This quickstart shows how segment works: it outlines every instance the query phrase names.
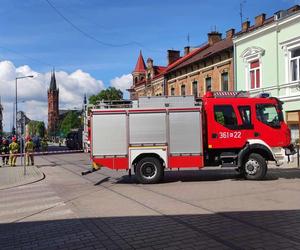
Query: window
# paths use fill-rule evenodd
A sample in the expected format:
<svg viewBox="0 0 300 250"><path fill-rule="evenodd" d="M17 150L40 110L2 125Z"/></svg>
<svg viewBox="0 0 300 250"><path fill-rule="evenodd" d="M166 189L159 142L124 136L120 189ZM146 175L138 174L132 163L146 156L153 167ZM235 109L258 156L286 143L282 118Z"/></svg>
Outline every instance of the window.
<svg viewBox="0 0 300 250"><path fill-rule="evenodd" d="M217 105L215 106L214 107L214 113L215 121L226 127L233 129L237 127L237 120L236 115L232 106L230 105Z"/></svg>
<svg viewBox="0 0 300 250"><path fill-rule="evenodd" d="M192 94L196 97L198 97L198 82L197 81L193 81L192 85L192 89L193 93Z"/></svg>
<svg viewBox="0 0 300 250"><path fill-rule="evenodd" d="M186 95L186 87L183 83L183 85L181 85L181 95L184 96Z"/></svg>
<svg viewBox="0 0 300 250"><path fill-rule="evenodd" d="M211 77L207 77L205 80L206 91L211 91L212 90L211 85Z"/></svg>
<svg viewBox="0 0 300 250"><path fill-rule="evenodd" d="M300 79L300 48L296 48L298 49L291 50L290 53L290 80L293 81L299 81Z"/></svg>
<svg viewBox="0 0 300 250"><path fill-rule="evenodd" d="M175 94L175 88L173 86L170 91L171 96L174 96Z"/></svg>
<svg viewBox="0 0 300 250"><path fill-rule="evenodd" d="M228 72L225 72L221 74L221 90L224 91L228 91Z"/></svg>
<svg viewBox="0 0 300 250"><path fill-rule="evenodd" d="M279 113L283 111L277 111L276 106L272 104L257 104L256 107L256 116L258 120L267 125L273 127L277 128L280 127L280 122L283 121L283 118L282 114Z"/></svg>
<svg viewBox="0 0 300 250"><path fill-rule="evenodd" d="M138 81L138 77L135 77L135 85Z"/></svg>
<svg viewBox="0 0 300 250"><path fill-rule="evenodd" d="M250 71L249 69L250 77L250 89L256 89L261 87L260 84L260 67L259 60L255 60L255 61L250 62Z"/></svg>
<svg viewBox="0 0 300 250"><path fill-rule="evenodd" d="M251 122L251 115L250 106L241 106L238 108L243 122L243 124L250 124Z"/></svg>
<svg viewBox="0 0 300 250"><path fill-rule="evenodd" d="M289 127L291 131L291 141L294 142L298 139L299 141L299 125L297 124L289 124Z"/></svg>
<svg viewBox="0 0 300 250"><path fill-rule="evenodd" d="M251 119L251 107L249 106L240 106L238 107L240 115L242 119L243 124L242 128L246 129L249 128L247 129L253 128L252 122Z"/></svg>

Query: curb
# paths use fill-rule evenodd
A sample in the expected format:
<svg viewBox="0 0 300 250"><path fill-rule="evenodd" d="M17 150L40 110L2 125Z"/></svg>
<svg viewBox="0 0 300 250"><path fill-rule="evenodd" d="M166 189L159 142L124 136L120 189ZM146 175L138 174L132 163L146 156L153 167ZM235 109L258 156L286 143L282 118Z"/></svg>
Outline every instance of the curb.
<svg viewBox="0 0 300 250"><path fill-rule="evenodd" d="M32 184L43 180L47 177L46 176L40 169L35 166L34 167L36 172L38 172L38 175L34 177L36 178L30 177L26 178L26 177L22 180L18 182L11 184L0 186L0 191L6 190L10 189L27 185Z"/></svg>

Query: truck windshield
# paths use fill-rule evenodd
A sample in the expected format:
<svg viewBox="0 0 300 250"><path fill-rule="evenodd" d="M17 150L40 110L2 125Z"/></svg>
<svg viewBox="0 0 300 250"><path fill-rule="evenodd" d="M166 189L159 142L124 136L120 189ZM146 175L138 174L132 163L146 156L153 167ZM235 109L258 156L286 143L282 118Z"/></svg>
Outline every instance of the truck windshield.
<svg viewBox="0 0 300 250"><path fill-rule="evenodd" d="M282 120L282 115L281 115L278 113L283 111L277 111L276 105L270 104L257 104L256 107L256 113L257 119L267 125L275 128L279 128L280 127L280 123Z"/></svg>

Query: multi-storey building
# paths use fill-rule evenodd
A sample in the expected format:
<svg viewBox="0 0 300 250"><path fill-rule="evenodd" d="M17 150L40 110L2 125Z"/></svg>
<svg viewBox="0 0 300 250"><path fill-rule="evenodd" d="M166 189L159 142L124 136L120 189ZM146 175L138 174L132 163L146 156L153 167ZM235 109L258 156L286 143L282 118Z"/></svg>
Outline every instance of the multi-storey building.
<svg viewBox="0 0 300 250"><path fill-rule="evenodd" d="M149 58L146 65L141 53L140 54L135 69L132 74L133 76L133 85L129 91L131 94L131 99L135 99L139 96L168 95L194 95L198 97L202 96L206 91L211 90L215 91L220 90L233 90L233 51L232 38L234 34L234 28L226 32L226 36L223 40L221 34L217 32L212 32L208 34L208 42L198 48L184 47L184 56L180 57L180 51L172 50L167 50L167 58L168 62L167 67L157 66L153 66L153 60Z"/></svg>
<svg viewBox="0 0 300 250"><path fill-rule="evenodd" d="M208 34L208 42L198 48L192 49L189 47L185 47L185 52L184 56L176 60L168 65L165 75L167 86L167 95L193 95L197 97L201 96L210 90L215 91L225 90L223 91L233 90L233 51L232 38L234 34L234 29L230 29L226 34L226 38L222 39L222 34L217 32L212 32ZM179 51L177 55L179 56Z"/></svg>
<svg viewBox="0 0 300 250"><path fill-rule="evenodd" d="M286 120L292 132L292 139L295 140L300 136L299 132L300 124L300 28L300 6L297 5L286 10L276 12L273 16L266 18L266 14L261 14L255 17L255 23L251 26L249 21L243 23L241 32L237 33L233 40L235 51L235 81L237 90L248 90L253 95L263 92L267 92L283 101Z"/></svg>

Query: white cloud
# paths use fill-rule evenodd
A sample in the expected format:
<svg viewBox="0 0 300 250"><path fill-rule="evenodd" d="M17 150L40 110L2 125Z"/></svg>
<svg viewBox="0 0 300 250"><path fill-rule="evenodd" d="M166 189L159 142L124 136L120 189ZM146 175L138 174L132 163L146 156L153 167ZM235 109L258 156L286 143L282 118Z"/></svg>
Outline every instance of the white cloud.
<svg viewBox="0 0 300 250"><path fill-rule="evenodd" d="M120 77L116 77L110 81L111 85L112 86L116 88L121 90L125 96L127 93L126 89L129 89L132 84L132 75L130 74L126 74L128 75L123 75Z"/></svg>
<svg viewBox="0 0 300 250"><path fill-rule="evenodd" d="M27 78L18 80L18 110L24 110L29 118L35 120L42 120L47 122L47 90L49 86L51 76L51 72L44 73L40 73L33 70L27 65L19 67L15 67L11 61L0 61L0 95L2 100L2 104L4 108L4 127L7 132L11 129L12 123L13 104L15 100L15 77L18 76L34 75L34 78ZM59 89L60 109L72 108L76 107L81 108L84 94L91 95L97 93L104 88L103 82L92 77L90 74L79 69L74 72L69 74L67 72L61 71L56 72L56 79Z"/></svg>

